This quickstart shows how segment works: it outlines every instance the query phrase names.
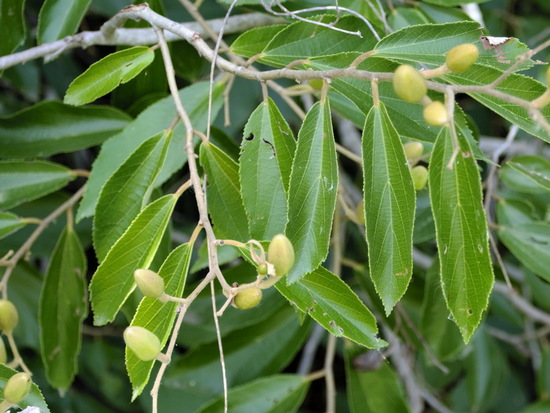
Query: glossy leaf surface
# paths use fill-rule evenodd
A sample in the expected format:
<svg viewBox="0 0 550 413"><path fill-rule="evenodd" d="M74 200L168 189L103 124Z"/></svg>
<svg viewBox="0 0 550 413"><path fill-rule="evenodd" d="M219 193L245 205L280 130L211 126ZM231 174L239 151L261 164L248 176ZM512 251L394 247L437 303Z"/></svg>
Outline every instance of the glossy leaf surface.
<svg viewBox="0 0 550 413"><path fill-rule="evenodd" d="M78 28L92 0L46 0L40 10L38 24L38 31L37 35L39 44L56 41L66 36L73 35Z"/></svg>

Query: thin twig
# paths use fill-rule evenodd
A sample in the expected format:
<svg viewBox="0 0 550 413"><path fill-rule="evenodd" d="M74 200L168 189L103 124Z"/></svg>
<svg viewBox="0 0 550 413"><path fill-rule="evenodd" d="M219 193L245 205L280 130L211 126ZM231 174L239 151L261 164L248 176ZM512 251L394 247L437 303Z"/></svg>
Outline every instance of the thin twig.
<svg viewBox="0 0 550 413"><path fill-rule="evenodd" d="M224 356L223 345L216 306L215 293L214 283L212 282L210 283L211 289L211 293L213 314L219 351L220 359L220 363L222 370L223 391L224 399L224 413L228 413L228 393L227 378L225 360Z"/></svg>

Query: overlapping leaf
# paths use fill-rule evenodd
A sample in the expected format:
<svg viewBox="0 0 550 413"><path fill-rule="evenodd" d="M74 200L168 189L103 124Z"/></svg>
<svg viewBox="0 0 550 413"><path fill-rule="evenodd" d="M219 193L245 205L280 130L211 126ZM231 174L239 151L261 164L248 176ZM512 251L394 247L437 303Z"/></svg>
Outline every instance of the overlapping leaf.
<svg viewBox="0 0 550 413"><path fill-rule="evenodd" d="M501 170L501 179L509 186L518 192L527 193L540 193L550 190L550 161L542 156L528 155L517 156L509 160Z"/></svg>
<svg viewBox="0 0 550 413"><path fill-rule="evenodd" d="M331 120L330 107L328 100L314 104L306 116L299 132L298 142L292 169L288 199L288 212L289 220L286 230L286 234L293 244L296 255L295 265L287 276L289 283L293 283L319 266L327 256L338 187L338 167L336 157L336 152Z"/></svg>
<svg viewBox="0 0 550 413"><path fill-rule="evenodd" d="M379 106L374 106L367 117L363 133L362 151L364 178L364 205L370 273L377 291L384 304L386 315L391 312L395 304L405 292L412 277L412 261L413 229L415 209L415 190L401 140L389 117L384 104L380 102Z"/></svg>
<svg viewBox="0 0 550 413"><path fill-rule="evenodd" d="M69 169L59 164L45 161L0 161L0 208L4 209L8 209L20 204L39 198L47 194L54 192L63 187L71 180L75 178L75 174Z"/></svg>
<svg viewBox="0 0 550 413"><path fill-rule="evenodd" d="M231 51L247 58L260 54L270 41L282 30L287 26L285 25L272 25L270 26L253 28L241 34L231 45Z"/></svg>
<svg viewBox="0 0 550 413"><path fill-rule="evenodd" d="M0 145L2 149L0 156L10 158L22 158L43 157L61 153L71 152L100 144L108 138L126 126L131 119L128 115L112 107L90 106L80 108L62 104L56 101L45 101L24 109L12 115L0 119Z"/></svg>
<svg viewBox="0 0 550 413"><path fill-rule="evenodd" d="M77 361L81 345L81 336L82 324L87 315L86 276L87 264L83 249L76 233L72 228L67 227L61 236L51 257L42 288L39 310L41 349L42 359L46 369L46 375L50 384L55 387L64 390L68 388L72 382L77 371L78 365Z"/></svg>
<svg viewBox="0 0 550 413"><path fill-rule="evenodd" d="M272 100L264 101L252 114L245 128L239 165L239 170L243 201L247 216L251 237L260 240L271 239L274 235L284 232L287 220L287 202L286 193L289 183L291 166L295 148L295 141L291 130Z"/></svg>
<svg viewBox="0 0 550 413"><path fill-rule="evenodd" d="M14 214L9 212L0 212L0 239L7 236L12 233L25 226L28 222Z"/></svg>
<svg viewBox="0 0 550 413"><path fill-rule="evenodd" d="M177 199L176 195L166 195L147 206L136 218L124 234L119 238L93 276L90 285L90 300L93 308L95 325L103 325L113 320L119 310L129 295L135 287L133 272L139 268L147 268L153 259L169 220Z"/></svg>
<svg viewBox="0 0 550 413"><path fill-rule="evenodd" d="M482 204L481 182L479 172L469 144L462 134L458 133L458 144L456 160L449 166L454 149L450 130L447 126L441 132L434 146L430 162L429 175L430 196L436 229L442 288L449 309L462 334L464 341L468 342L473 332L480 322L483 311L487 308L489 295L491 291L494 279L488 245L487 224Z"/></svg>
<svg viewBox="0 0 550 413"><path fill-rule="evenodd" d="M46 0L40 10L38 21L38 31L37 36L39 44L56 41L66 36L73 35L78 28L92 0Z"/></svg>
<svg viewBox="0 0 550 413"><path fill-rule="evenodd" d="M18 403L18 406L23 409L32 406L40 408L40 413L51 413L42 394L38 386L33 382L29 393L22 401ZM2 390L2 400L3 398L3 390L6 384L10 377L19 372L11 368L4 365L5 364L0 364L0 387Z"/></svg>
<svg viewBox="0 0 550 413"><path fill-rule="evenodd" d="M167 148L171 140L171 132L157 134L144 142L117 170L109 179L101 191L94 216L93 239L97 258L101 262L105 257L109 250L126 229L142 208L143 203L148 199L148 195L166 157Z"/></svg>
<svg viewBox="0 0 550 413"><path fill-rule="evenodd" d="M25 38L25 27L24 10L25 2L20 0L3 0L0 4L0 38L3 40L0 44L0 56L8 55L12 52L22 43Z"/></svg>
<svg viewBox="0 0 550 413"><path fill-rule="evenodd" d="M154 333L160 340L163 347L167 342L177 313L176 308L178 304L174 302L162 302L155 298L144 297L141 302L130 325L143 327ZM181 298L186 280L192 248L190 244L183 244L172 251L161 267L158 273L164 280L166 294ZM133 390L132 401L140 394L147 383L155 361L142 361L131 351L126 347L126 366Z"/></svg>

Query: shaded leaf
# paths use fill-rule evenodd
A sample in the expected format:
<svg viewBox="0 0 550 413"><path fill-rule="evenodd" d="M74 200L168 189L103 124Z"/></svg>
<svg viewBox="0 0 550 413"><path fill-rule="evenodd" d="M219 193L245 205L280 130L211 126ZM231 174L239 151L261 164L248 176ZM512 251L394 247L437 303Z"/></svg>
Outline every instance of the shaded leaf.
<svg viewBox="0 0 550 413"><path fill-rule="evenodd" d="M78 28L92 0L46 0L42 6L39 13L38 22L37 36L39 44L51 42L61 39L66 36L73 35Z"/></svg>
<svg viewBox="0 0 550 413"><path fill-rule="evenodd" d="M515 190L522 193L542 193L550 190L550 161L542 156L528 155L514 157L507 162L501 170L500 175L502 181Z"/></svg>
<svg viewBox="0 0 550 413"><path fill-rule="evenodd" d="M0 37L2 41L0 44L0 56L8 55L14 51L25 40L25 27L24 14L25 0L2 0L0 3Z"/></svg>
<svg viewBox="0 0 550 413"><path fill-rule="evenodd" d="M162 302L155 298L144 297L139 306L130 325L143 327L154 333L160 340L162 347L167 343L177 312L178 303L172 302ZM186 280L192 248L189 244L182 244L171 252L161 267L158 273L164 280L166 294L176 297L181 297ZM155 361L142 361L131 351L126 347L126 366L132 386L132 401L143 391L147 383Z"/></svg>
<svg viewBox="0 0 550 413"><path fill-rule="evenodd" d="M40 413L49 413L50 411L42 394L40 390L37 385L33 382L29 393L22 401L18 403L18 406L23 409L32 406L38 407L40 409ZM1 390L0 401L4 401L3 391L8 380L12 376L19 372L8 367L3 364L0 364L0 388Z"/></svg>
<svg viewBox="0 0 550 413"><path fill-rule="evenodd" d="M287 25L282 24L280 25L274 25L262 27L257 27L249 30L243 33L232 43L230 48L233 53L249 58L261 53L262 51L267 45L280 31L284 29Z"/></svg>
<svg viewBox="0 0 550 413"><path fill-rule="evenodd" d="M494 279L488 244L487 224L483 207L480 174L468 143L462 134L458 133L458 152L451 169L448 165L453 155L453 144L449 127L444 127L439 135L433 149L430 161L429 177L430 195L436 230L442 289L449 309L462 334L464 341L468 342L475 329L481 321L482 313L487 307Z"/></svg>
<svg viewBox="0 0 550 413"><path fill-rule="evenodd" d="M61 165L50 162L42 161L0 161L0 208L4 209L8 209L20 204L26 202L39 198L47 194L54 192L63 187L71 180L75 178L74 173L69 169Z"/></svg>
<svg viewBox="0 0 550 413"><path fill-rule="evenodd" d="M362 140L362 149L364 180L364 205L366 228L366 237L368 245L370 273L377 291L383 301L386 314L391 312L395 304L404 294L412 276L412 261L413 229L415 210L415 189L401 140L389 117L384 104L373 107L366 120Z"/></svg>
<svg viewBox="0 0 550 413"><path fill-rule="evenodd" d="M161 169L166 156L167 149L172 137L171 132L156 135L144 142L117 170L108 180L102 190L96 206L96 212L94 216L93 237L95 251L99 262L103 260L116 241L124 232L139 212L147 200L153 184Z"/></svg>
<svg viewBox="0 0 550 413"><path fill-rule="evenodd" d="M80 108L69 106L56 101L45 101L24 109L12 115L0 119L0 135L1 157L18 158L44 157L60 153L66 153L94 146L100 144L126 126L131 119L128 115L114 108L105 106L88 106Z"/></svg>
<svg viewBox="0 0 550 413"><path fill-rule="evenodd" d="M258 240L267 240L279 233L283 233L287 222L287 207L286 190L288 190L292 161L296 144L291 130L272 100L268 99L259 106L251 115L245 128L239 165L240 179L244 206L247 214L251 237Z"/></svg>
<svg viewBox="0 0 550 413"><path fill-rule="evenodd" d="M127 82L136 76L152 62L155 56L154 51L147 47L143 46L139 46L126 49L113 53L94 63L71 83L64 98L64 103L77 106L91 102L115 89L119 84Z"/></svg>
<svg viewBox="0 0 550 413"><path fill-rule="evenodd" d="M27 225L27 221L10 212L0 212L0 239L5 237L16 231L21 228Z"/></svg>
<svg viewBox="0 0 550 413"><path fill-rule="evenodd" d="M175 195L169 194L155 201L149 205L138 215L124 234L120 237L96 271L93 276L90 285L90 300L92 304L95 325L103 325L113 320L119 310L135 287L133 272L139 268L147 268L153 259L169 220L177 199Z"/></svg>
<svg viewBox="0 0 550 413"><path fill-rule="evenodd" d="M50 384L55 387L64 390L70 386L77 372L78 365L77 360L80 350L82 324L87 315L86 276L87 261L77 235L72 228L67 227L58 241L53 253L43 282L39 308L40 331L42 360L46 368L46 375Z"/></svg>
<svg viewBox="0 0 550 413"><path fill-rule="evenodd" d="M309 111L304 120L298 136L298 141L290 181L290 188L288 194L288 212L289 220L286 230L286 234L293 244L296 255L295 264L287 276L288 283L293 283L319 266L327 256L338 187L338 169L334 137L332 127L329 101L315 103Z"/></svg>
<svg viewBox="0 0 550 413"><path fill-rule="evenodd" d="M250 238L248 228L248 223L241 196L241 189L239 181L238 166L231 158L211 143L202 143L200 150L200 160L208 177L207 195L209 204L209 213L212 219L214 226L214 230L218 238L226 238L246 242Z"/></svg>

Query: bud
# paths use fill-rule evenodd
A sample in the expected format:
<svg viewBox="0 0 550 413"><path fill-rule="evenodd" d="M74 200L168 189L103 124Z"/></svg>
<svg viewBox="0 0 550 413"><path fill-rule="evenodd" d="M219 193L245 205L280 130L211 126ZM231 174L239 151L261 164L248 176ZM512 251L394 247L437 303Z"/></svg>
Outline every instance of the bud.
<svg viewBox="0 0 550 413"><path fill-rule="evenodd" d="M260 302L262 298L262 290L256 287L252 287L241 291L240 290L237 294L233 299L233 303L234 307L244 310L253 308L257 306Z"/></svg>
<svg viewBox="0 0 550 413"><path fill-rule="evenodd" d="M4 299L0 299L0 328L4 333L8 333L12 331L17 325L19 320L18 312L15 306L11 301Z"/></svg>
<svg viewBox="0 0 550 413"><path fill-rule="evenodd" d="M427 91L426 81L417 69L410 65L401 65L396 69L393 81L394 92L402 99L408 102L414 103L419 101L426 95Z"/></svg>
<svg viewBox="0 0 550 413"><path fill-rule="evenodd" d="M423 114L425 120L428 125L433 126L441 126L449 122L448 114L444 104L438 101L434 101L424 107Z"/></svg>
<svg viewBox="0 0 550 413"><path fill-rule="evenodd" d="M5 344L2 338L0 336L0 364L5 364L7 361L7 354Z"/></svg>
<svg viewBox="0 0 550 413"><path fill-rule="evenodd" d="M124 340L126 344L136 355L140 360L145 361L153 360L160 354L161 348L161 344L159 338L152 332L142 327L136 326L130 326L123 332Z"/></svg>
<svg viewBox="0 0 550 413"><path fill-rule="evenodd" d="M8 380L4 389L4 399L12 404L17 404L23 400L26 397L30 390L32 382L30 375L26 373L22 372L15 374Z"/></svg>
<svg viewBox="0 0 550 413"><path fill-rule="evenodd" d="M412 141L405 144L404 145L404 149L406 157L408 160L420 158L423 153L424 146L423 144L419 142Z"/></svg>
<svg viewBox="0 0 550 413"><path fill-rule="evenodd" d="M283 276L288 273L294 264L295 258L294 250L291 242L284 234L278 234L273 237L268 249L268 262L272 264L275 268L275 272L277 276Z"/></svg>
<svg viewBox="0 0 550 413"><path fill-rule="evenodd" d="M411 169L411 173L413 180L415 189L418 190L422 190L426 185L428 178L428 170L423 166L419 165Z"/></svg>
<svg viewBox="0 0 550 413"><path fill-rule="evenodd" d="M463 44L453 48L449 50L446 56L446 65L451 72L460 73L466 70L472 66L476 61L479 55L479 51L477 47L473 44Z"/></svg>
<svg viewBox="0 0 550 413"><path fill-rule="evenodd" d="M152 298L157 298L161 296L164 292L164 280L158 274L153 271L146 269L139 269L134 272L134 277L137 285L140 290L144 296Z"/></svg>
<svg viewBox="0 0 550 413"><path fill-rule="evenodd" d="M266 263L262 263L257 266L257 271L259 275L263 275L263 276L267 275L268 271L268 267Z"/></svg>

